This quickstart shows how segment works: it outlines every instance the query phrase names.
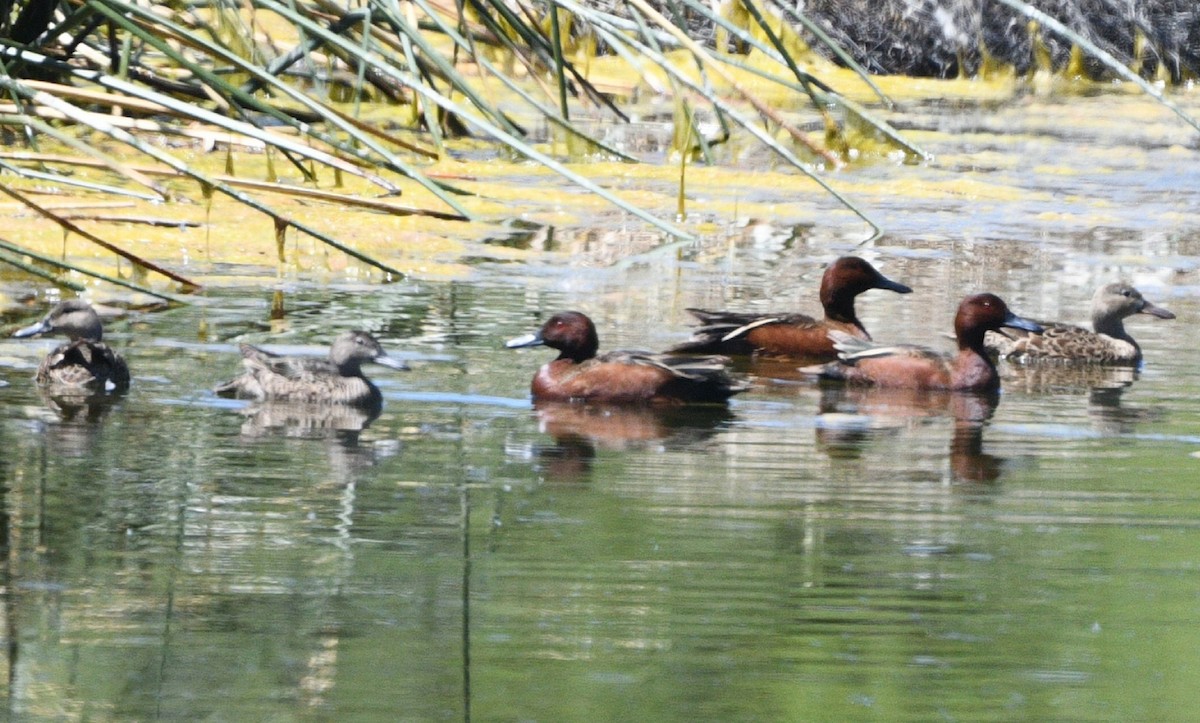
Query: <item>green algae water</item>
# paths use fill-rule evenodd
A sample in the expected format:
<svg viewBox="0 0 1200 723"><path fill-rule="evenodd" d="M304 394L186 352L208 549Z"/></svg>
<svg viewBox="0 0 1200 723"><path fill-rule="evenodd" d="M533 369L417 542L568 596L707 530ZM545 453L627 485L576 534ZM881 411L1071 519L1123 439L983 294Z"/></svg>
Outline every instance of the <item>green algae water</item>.
<svg viewBox="0 0 1200 723"><path fill-rule="evenodd" d="M384 287L292 275L255 286L212 284L188 307L127 313L106 323L106 339L125 354L136 377L129 394L103 405L43 397L32 384L33 369L52 341L0 340L0 515L4 712L12 720L1107 720L1186 719L1194 705L1200 643L1200 352L1192 340L1200 308L1200 187L1193 141L1173 126L1092 129L1087 123L1124 99L1084 98L969 114L930 106L921 123L962 131L926 141L942 160L928 167L876 167L845 177L884 219L889 235L866 247L845 213L801 222L789 216L787 199L814 193L802 178L790 187L695 188L692 209L748 198L760 215L663 254L643 254L647 233L633 222L538 235L516 232L471 244L461 280L413 279ZM755 384L725 410L614 410L529 404L528 381L553 352L504 350L503 343L559 309L582 309L598 323L602 348L662 348L688 336L688 307L813 312L823 264L844 253L862 254L914 294L866 293L859 314L877 339L941 345L962 295L992 290L1024 317L1084 322L1094 287L1124 277L1179 318L1128 320L1147 357L1142 371L1095 373L1004 368L999 402L819 388L786 364L739 366ZM367 328L413 372L369 368L386 401L378 419L221 400L207 390L238 372L237 341L320 355L339 330ZM45 302L5 305L5 330L45 312ZM1 276L4 298L16 300L39 290L28 278Z"/></svg>

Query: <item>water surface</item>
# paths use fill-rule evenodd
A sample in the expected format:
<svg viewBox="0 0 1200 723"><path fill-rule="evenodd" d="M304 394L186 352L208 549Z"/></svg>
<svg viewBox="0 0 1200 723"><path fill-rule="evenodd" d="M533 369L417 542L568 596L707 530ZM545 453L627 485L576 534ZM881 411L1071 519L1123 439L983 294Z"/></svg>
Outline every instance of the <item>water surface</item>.
<svg viewBox="0 0 1200 723"><path fill-rule="evenodd" d="M288 278L271 291L215 287L187 308L127 314L108 323L108 337L130 360L135 386L112 405L76 408L41 397L29 377L50 342L0 340L0 414L6 710L16 720L442 720L1116 720L1177 719L1193 706L1200 642L1200 518L1197 318L1198 314L1195 150L1177 128L1064 132L1065 120L1102 112L1103 97L971 113L932 107L921 124L976 128L976 132L933 138L939 165L864 170L846 181L883 217L890 235L865 248L841 220L809 225L764 218L616 267L601 262L640 252L644 236L613 226L556 233L553 251L518 261L498 255L527 242L479 243L469 279L453 282L414 280L378 288ZM1179 319L1130 321L1148 360L1139 373L1069 374L1005 369L999 400L824 390L783 365L741 365L756 385L722 412L531 407L527 383L548 350L505 351L501 345L561 308L581 308L598 322L603 347L661 348L687 336L687 306L816 312L815 290L824 264L842 253L861 253L915 294L867 293L859 312L877 338L941 345L960 296L989 289L1025 316L1083 322L1094 286L1125 277ZM237 372L236 341L318 354L339 329L366 327L414 371L375 370L386 404L378 420L219 400L206 390ZM5 317L15 324L45 310L48 301ZM10 297L37 287L3 276ZM776 195L813 193L802 181ZM1021 137L1020 167L1006 161ZM1030 116L1020 136L1005 126Z"/></svg>

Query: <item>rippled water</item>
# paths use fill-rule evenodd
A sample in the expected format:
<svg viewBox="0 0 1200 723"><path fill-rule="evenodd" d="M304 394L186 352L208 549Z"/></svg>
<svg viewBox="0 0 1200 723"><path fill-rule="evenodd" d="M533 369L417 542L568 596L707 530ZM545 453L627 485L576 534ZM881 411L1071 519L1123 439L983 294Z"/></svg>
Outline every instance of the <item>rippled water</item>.
<svg viewBox="0 0 1200 723"><path fill-rule="evenodd" d="M1112 720L1178 719L1194 706L1200 607L1200 422L1196 219L1200 201L1193 147L1141 137L1097 136L1051 132L1066 121L1028 128L1026 167L985 167L1014 108L969 120L981 129L936 147L944 165L925 169L876 168L857 176L858 197L885 215L890 236L865 249L837 226L790 226L765 219L694 246L613 269L580 264L629 242L622 234L559 235L560 253L526 263L490 263L486 244L469 282L408 282L383 288L281 283L282 315L267 292L213 288L192 307L128 315L107 327L136 373L131 393L106 408L53 409L28 379L49 342L0 340L0 427L7 713L25 720L269 719L684 720ZM876 337L941 345L960 296L990 289L1025 316L1083 321L1095 285L1125 276L1179 319L1130 321L1149 362L1137 376L1005 372L1001 399L825 390L798 378L789 365L744 366L756 384L725 412L529 407L526 386L547 350L507 351L500 345L557 309L581 308L598 322L603 347L663 347L687 336L687 306L813 311L822 265L844 252L863 253L915 294L867 293L859 310ZM338 329L368 327L414 371L374 370L387 404L376 421L227 402L205 391L237 371L236 340L317 354ZM956 164L1022 195L919 201L919 189L953 181ZM870 177L906 179L905 196L869 195ZM966 124L956 114L930 111L930 124Z"/></svg>

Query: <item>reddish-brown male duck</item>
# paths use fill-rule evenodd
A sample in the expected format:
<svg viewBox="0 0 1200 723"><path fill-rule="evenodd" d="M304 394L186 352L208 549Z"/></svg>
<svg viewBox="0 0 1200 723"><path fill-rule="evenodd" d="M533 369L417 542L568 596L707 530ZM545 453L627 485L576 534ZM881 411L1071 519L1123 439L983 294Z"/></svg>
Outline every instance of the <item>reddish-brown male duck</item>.
<svg viewBox="0 0 1200 723"><path fill-rule="evenodd" d="M880 387L981 392L995 391L1000 385L998 373L984 346L986 332L1006 327L1040 333L1041 328L1037 323L1014 315L999 297L986 293L966 297L960 304L955 319L955 330L958 347L957 355L944 355L922 347L907 345L878 345L836 331L832 332L840 354L840 361L803 369L824 378Z"/></svg>
<svg viewBox="0 0 1200 723"><path fill-rule="evenodd" d="M39 365L35 378L37 383L44 386L76 388L94 391L119 391L129 388L130 374L125 359L102 341L102 325L99 317L91 305L79 298L60 302L41 321L14 332L13 337L26 337L44 334L63 334L70 340L53 350Z"/></svg>
<svg viewBox="0 0 1200 723"><path fill-rule="evenodd" d="M1057 322L1038 322L1045 330L1040 336L1021 332L991 332L984 338L987 348L1001 357L1016 362L1035 362L1048 361L1078 364L1102 364L1136 366L1142 361L1142 349L1124 329L1123 319L1138 314L1145 314L1163 319L1175 319L1173 313L1146 300L1137 289L1126 283L1112 283L1098 288L1093 297L1091 311L1093 332L1078 326Z"/></svg>
<svg viewBox="0 0 1200 723"><path fill-rule="evenodd" d="M240 345L244 371L241 375L216 387L214 391L217 395L243 399L314 403L342 404L365 408L379 408L383 402L380 391L363 373L362 364L372 362L398 370L409 369L403 362L388 357L378 341L366 331L346 331L334 339L328 358L283 356L271 353L247 344Z"/></svg>
<svg viewBox="0 0 1200 723"><path fill-rule="evenodd" d="M597 356L599 344L595 325L585 314L574 311L556 313L536 332L508 341L505 346L512 348L544 345L560 351L558 358L541 367L532 381L531 389L534 399L544 401L587 401L616 403L674 404L696 402L721 402L748 388L732 378L726 368L726 359L722 357L675 356L633 351L613 351Z"/></svg>
<svg viewBox="0 0 1200 723"><path fill-rule="evenodd" d="M759 314L687 309L702 323L691 339L668 350L676 353L736 354L761 354L777 356L802 357L812 360L833 359L838 355L828 333L835 330L865 340L871 338L856 315L855 298L860 294L871 289L884 289L903 294L911 293L911 288L887 278L868 262L858 257L841 257L829 266L823 275L819 297L824 308L824 317L820 320L801 314Z"/></svg>

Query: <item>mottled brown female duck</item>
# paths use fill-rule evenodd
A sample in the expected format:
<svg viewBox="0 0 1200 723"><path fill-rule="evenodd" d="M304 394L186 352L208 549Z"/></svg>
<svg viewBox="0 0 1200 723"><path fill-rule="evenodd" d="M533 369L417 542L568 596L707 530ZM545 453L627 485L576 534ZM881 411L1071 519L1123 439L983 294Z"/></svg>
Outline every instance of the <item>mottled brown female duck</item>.
<svg viewBox="0 0 1200 723"><path fill-rule="evenodd" d="M1137 289L1126 283L1111 283L1096 290L1092 302L1092 331L1073 325L1057 322L1037 322L1045 329L1043 334L1035 336L1019 332L989 333L985 339L986 348L1000 357L1016 362L1050 361L1072 363L1121 365L1136 366L1142 361L1142 349L1124 329L1123 319L1138 314L1145 314L1163 319L1175 319L1173 313L1146 300Z"/></svg>
<svg viewBox="0 0 1200 723"><path fill-rule="evenodd" d="M804 358L811 361L836 359L837 352L828 334L833 329L867 341L871 338L856 315L855 300L858 295L872 289L882 289L904 294L912 292L909 287L886 278L868 262L860 258L847 256L837 259L824 273L820 289L820 300L824 310L824 318L818 319L801 314L760 314L688 309L702 323L691 339L672 348L669 352L737 355L750 354Z"/></svg>
<svg viewBox="0 0 1200 723"><path fill-rule="evenodd" d="M367 408L379 407L383 401L380 391L363 373L362 364L372 362L398 370L409 369L403 362L388 357L376 339L366 331L348 331L339 335L332 344L328 358L280 356L247 344L239 345L245 370L239 377L215 387L214 391L217 395L242 399L344 404Z"/></svg>
<svg viewBox="0 0 1200 723"><path fill-rule="evenodd" d="M733 395L749 388L731 378L726 368L727 358L712 356L674 356L634 351L612 351L598 356L598 336L593 322L581 312L569 311L555 314L536 332L507 341L506 347L517 348L543 345L560 351L558 358L541 367L532 381L531 392L536 401L586 401L612 403L678 404L692 402L723 402Z"/></svg>
<svg viewBox="0 0 1200 723"><path fill-rule="evenodd" d="M38 384L50 387L65 387L93 391L123 391L130 385L130 375L126 362L118 353L102 342L102 324L94 309L85 301L73 299L59 303L41 321L14 332L13 337L25 337L55 333L65 335L69 341L53 350L39 365L35 378Z"/></svg>
<svg viewBox="0 0 1200 723"><path fill-rule="evenodd" d="M986 293L966 297L960 304L955 317L955 330L958 347L957 355L949 356L921 347L909 345L878 345L835 331L831 332L840 352L840 361L801 370L824 378L856 384L893 388L979 392L992 392L1000 387L999 375L984 346L984 336L989 331L1007 327L1039 333L1041 329L1038 323L1014 315L999 297Z"/></svg>

